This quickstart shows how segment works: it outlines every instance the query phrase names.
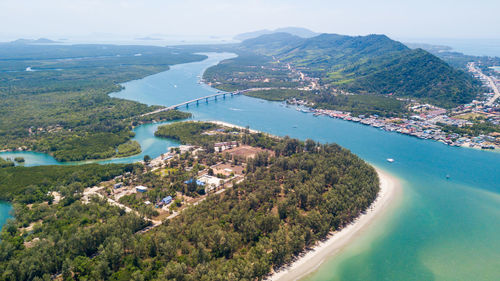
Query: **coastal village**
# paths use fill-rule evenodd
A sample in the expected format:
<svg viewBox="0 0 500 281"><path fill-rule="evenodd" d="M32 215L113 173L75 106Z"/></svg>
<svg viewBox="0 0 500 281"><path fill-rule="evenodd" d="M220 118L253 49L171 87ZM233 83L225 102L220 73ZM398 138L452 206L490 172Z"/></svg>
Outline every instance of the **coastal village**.
<svg viewBox="0 0 500 281"><path fill-rule="evenodd" d="M448 145L488 150L500 149L500 132L496 130L490 130L486 133L476 133L480 130L474 130L474 134L461 128L473 128L479 124L485 124L491 127L500 125L500 71L496 68L492 68L497 75L486 75L476 63L470 62L467 67L468 71L481 82L488 91L482 94L468 104L464 104L452 109L446 109L430 104L411 99L403 98L397 98L406 103L408 113L401 117L389 117L374 115L354 115L350 112L315 108L315 104L307 99L293 98L286 99L286 104L295 105L297 110L306 113L311 113L317 116L327 116L354 122L392 132L400 133L423 139L435 140ZM250 83L277 85L281 82L288 83L298 83L300 86L258 87L248 88L244 92L252 92L276 90L296 90L308 92L322 91L330 91L337 95L350 95L354 94L342 90L321 85L319 78L310 76L305 73L307 69L300 66L296 67L289 63L284 63L273 56L274 65L268 66L261 66L262 70L273 73L281 73L270 78L254 73L252 68L233 77L227 81L245 84ZM208 85L215 87L223 83L216 79L209 81L201 80Z"/></svg>
<svg viewBox="0 0 500 281"><path fill-rule="evenodd" d="M481 80L492 92L484 93L482 96L468 104L462 105L456 108L449 110L432 105L411 101L408 106L408 110L412 113L408 118L392 117L388 118L376 115L371 115L367 116L363 115L353 116L350 112L322 109L314 109L314 103L294 98L287 100L288 104L297 105L296 109L305 113L311 112L316 116L322 115L359 123L392 132L396 132L424 139L429 139L441 142L451 146L458 146L483 149L500 149L500 132L492 132L488 134L482 134L474 136L445 131L442 127L447 126L461 128L465 126L472 126L474 123L469 119L482 119L482 122L489 122L494 125L500 125L500 80L493 76L487 76L473 63L469 63L468 68L471 73L477 78ZM309 81L313 81L310 88L317 87L315 80L308 79L303 75L301 75L302 79Z"/></svg>

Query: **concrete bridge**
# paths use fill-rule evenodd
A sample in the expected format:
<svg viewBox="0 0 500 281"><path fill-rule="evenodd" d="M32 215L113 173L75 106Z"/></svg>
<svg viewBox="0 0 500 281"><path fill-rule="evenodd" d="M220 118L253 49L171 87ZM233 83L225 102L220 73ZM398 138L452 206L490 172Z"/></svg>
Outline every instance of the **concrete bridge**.
<svg viewBox="0 0 500 281"><path fill-rule="evenodd" d="M198 98L194 99L174 105L156 110L142 115L140 116L145 116L158 113L160 112L178 109L180 107L184 106L188 107L190 103L191 104L196 103L197 105L204 100L207 104L210 99L217 100L218 97L222 97L224 99L228 96L232 97L232 96L240 94L245 92L249 90L243 90L245 91L240 91L232 92L228 93L224 92L219 93Z"/></svg>

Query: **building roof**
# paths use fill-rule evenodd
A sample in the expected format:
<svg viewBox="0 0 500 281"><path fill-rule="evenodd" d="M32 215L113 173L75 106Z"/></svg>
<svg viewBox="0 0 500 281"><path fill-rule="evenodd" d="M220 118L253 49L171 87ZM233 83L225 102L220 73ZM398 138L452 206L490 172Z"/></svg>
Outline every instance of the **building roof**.
<svg viewBox="0 0 500 281"><path fill-rule="evenodd" d="M198 180L196 180L196 184L202 186L206 184L202 181ZM192 178L184 182L185 184L189 184L193 182L194 179Z"/></svg>

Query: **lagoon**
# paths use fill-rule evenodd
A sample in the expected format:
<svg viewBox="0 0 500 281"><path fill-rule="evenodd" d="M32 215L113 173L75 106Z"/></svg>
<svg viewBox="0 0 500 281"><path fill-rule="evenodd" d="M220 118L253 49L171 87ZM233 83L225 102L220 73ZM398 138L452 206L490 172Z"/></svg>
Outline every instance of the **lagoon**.
<svg viewBox="0 0 500 281"><path fill-rule="evenodd" d="M287 135L302 139L310 138L322 142L337 143L347 148L367 161L391 173L403 182L403 198L387 215L373 223L340 253L325 262L306 280L493 280L500 275L500 174L500 154L463 148L451 147L433 141L423 140L354 123L300 112L282 103L265 101L244 96L234 96L180 109L190 111L196 120L220 120L282 136ZM171 105L196 97L208 95L217 91L197 82L205 69L223 59L232 57L232 54L210 54L208 60L174 66L168 71L124 84L125 89L111 96L135 100L148 104ZM150 124L136 128L136 138L140 143L144 152L140 155L97 162L104 163L119 163L139 161L145 153L154 157L166 151L167 146L174 146L175 142L156 138L152 135L159 124ZM26 165L55 164L45 155L30 153L33 159L26 157ZM386 158L395 158L395 163L387 163Z"/></svg>

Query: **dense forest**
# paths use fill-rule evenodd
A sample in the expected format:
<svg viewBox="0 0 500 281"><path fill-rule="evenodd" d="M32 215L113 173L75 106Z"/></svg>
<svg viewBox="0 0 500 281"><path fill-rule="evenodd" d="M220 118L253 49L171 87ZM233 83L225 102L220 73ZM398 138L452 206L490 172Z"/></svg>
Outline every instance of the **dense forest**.
<svg viewBox="0 0 500 281"><path fill-rule="evenodd" d="M447 108L470 102L480 92L481 84L470 75L461 70L454 68L439 58L428 52L421 49L410 49L401 43L390 39L383 35L358 36L354 37L334 34L323 34L310 38L302 38L285 33L274 33L243 41L236 49L241 53L242 58L229 59L208 70L205 76L206 80L215 83L216 87L225 90L246 89L258 87L294 87L293 84L303 86L303 82L289 74L288 64L310 77L319 78L319 82L327 92L347 92L357 94L384 95L392 97L415 98ZM266 80L262 78L267 76L272 71L273 79ZM255 62L249 62L253 55ZM364 110L361 105L357 111Z"/></svg>
<svg viewBox="0 0 500 281"><path fill-rule="evenodd" d="M118 146L131 139L131 122L146 121L137 119L139 115L158 109L140 103L108 97L108 93L122 89L120 83L167 70L170 65L201 60L207 57L174 48L138 46L88 45L63 46L59 45L29 45L13 44L0 44L0 111L0 149L28 149L51 153L58 161L70 161L111 157L115 155ZM176 113L175 116L161 116L162 121L187 117Z"/></svg>
<svg viewBox="0 0 500 281"><path fill-rule="evenodd" d="M216 83L212 85L219 89L227 91L233 91L253 88L268 87L286 87L288 88L301 86L298 80L299 76L291 73L285 66L273 62L271 57L269 57L248 52L243 52L235 50L239 56L235 58L222 61L218 65L208 68L203 75L204 80Z"/></svg>
<svg viewBox="0 0 500 281"><path fill-rule="evenodd" d="M369 114L375 114L383 116L399 116L407 113L406 102L389 95L371 94L345 95L332 93L331 89L309 90L301 89L309 84L306 82L297 80L298 76L291 74L283 64L271 63L270 58L254 54L243 54L236 58L226 60L208 69L204 75L204 79L213 83L212 85L220 90L232 91L245 89L260 88L244 93L245 95L258 98L274 101L283 101L294 98L302 100L306 100L315 104L314 108L331 109L345 111L353 113L354 115ZM256 67L260 62L266 62L260 67Z"/></svg>
<svg viewBox="0 0 500 281"><path fill-rule="evenodd" d="M108 180L116 176L133 170L134 164L107 165L90 164L84 165L73 165L39 166L31 167L13 166L0 169L0 200L4 200L27 203L40 202L48 198L47 192L56 190L60 187L77 184L85 187L95 185L102 181Z"/></svg>
<svg viewBox="0 0 500 281"><path fill-rule="evenodd" d="M274 89L272 90L263 90L248 92L245 95L273 101L284 101L292 99L305 100L314 104L312 108L337 110L352 113L353 116L375 114L381 116L400 116L409 112L406 107L407 103L403 101L383 95L333 95L324 91L308 91L289 89Z"/></svg>
<svg viewBox="0 0 500 281"><path fill-rule="evenodd" d="M254 158L246 159L245 180L220 194L212 194L205 200L184 210L179 216L164 221L162 225L144 233L138 231L147 226L147 222L132 213L127 213L95 197L86 205L81 200L83 187L95 185L97 181L112 178L119 173L131 172L130 177L150 181L148 193L153 194L176 187L168 181L164 181L154 172L137 165L95 165L77 166L17 167L0 169L2 173L14 175L0 183L0 189L6 192L14 203L16 219L9 222L0 233L0 271L2 280L49 280L55 277L66 280L261 280L274 269L279 268L326 236L332 231L343 227L368 208L378 194L379 182L375 170L350 152L334 144L319 144L310 140L303 142L289 138L277 138L262 134L252 134L245 130L221 128L208 123L189 122L166 125L163 129L170 136L187 143L200 144L219 141L222 135L202 133L226 129L228 136L246 145L258 146L274 153L260 153ZM57 191L64 197L58 204L43 196L26 200L27 189L38 190L45 195L49 191ZM188 139L188 134L195 131L207 137ZM78 181L88 177L88 181Z"/></svg>
<svg viewBox="0 0 500 281"><path fill-rule="evenodd" d="M0 157L0 168L6 167L10 167L14 166L14 162L10 161L11 160L4 159Z"/></svg>

